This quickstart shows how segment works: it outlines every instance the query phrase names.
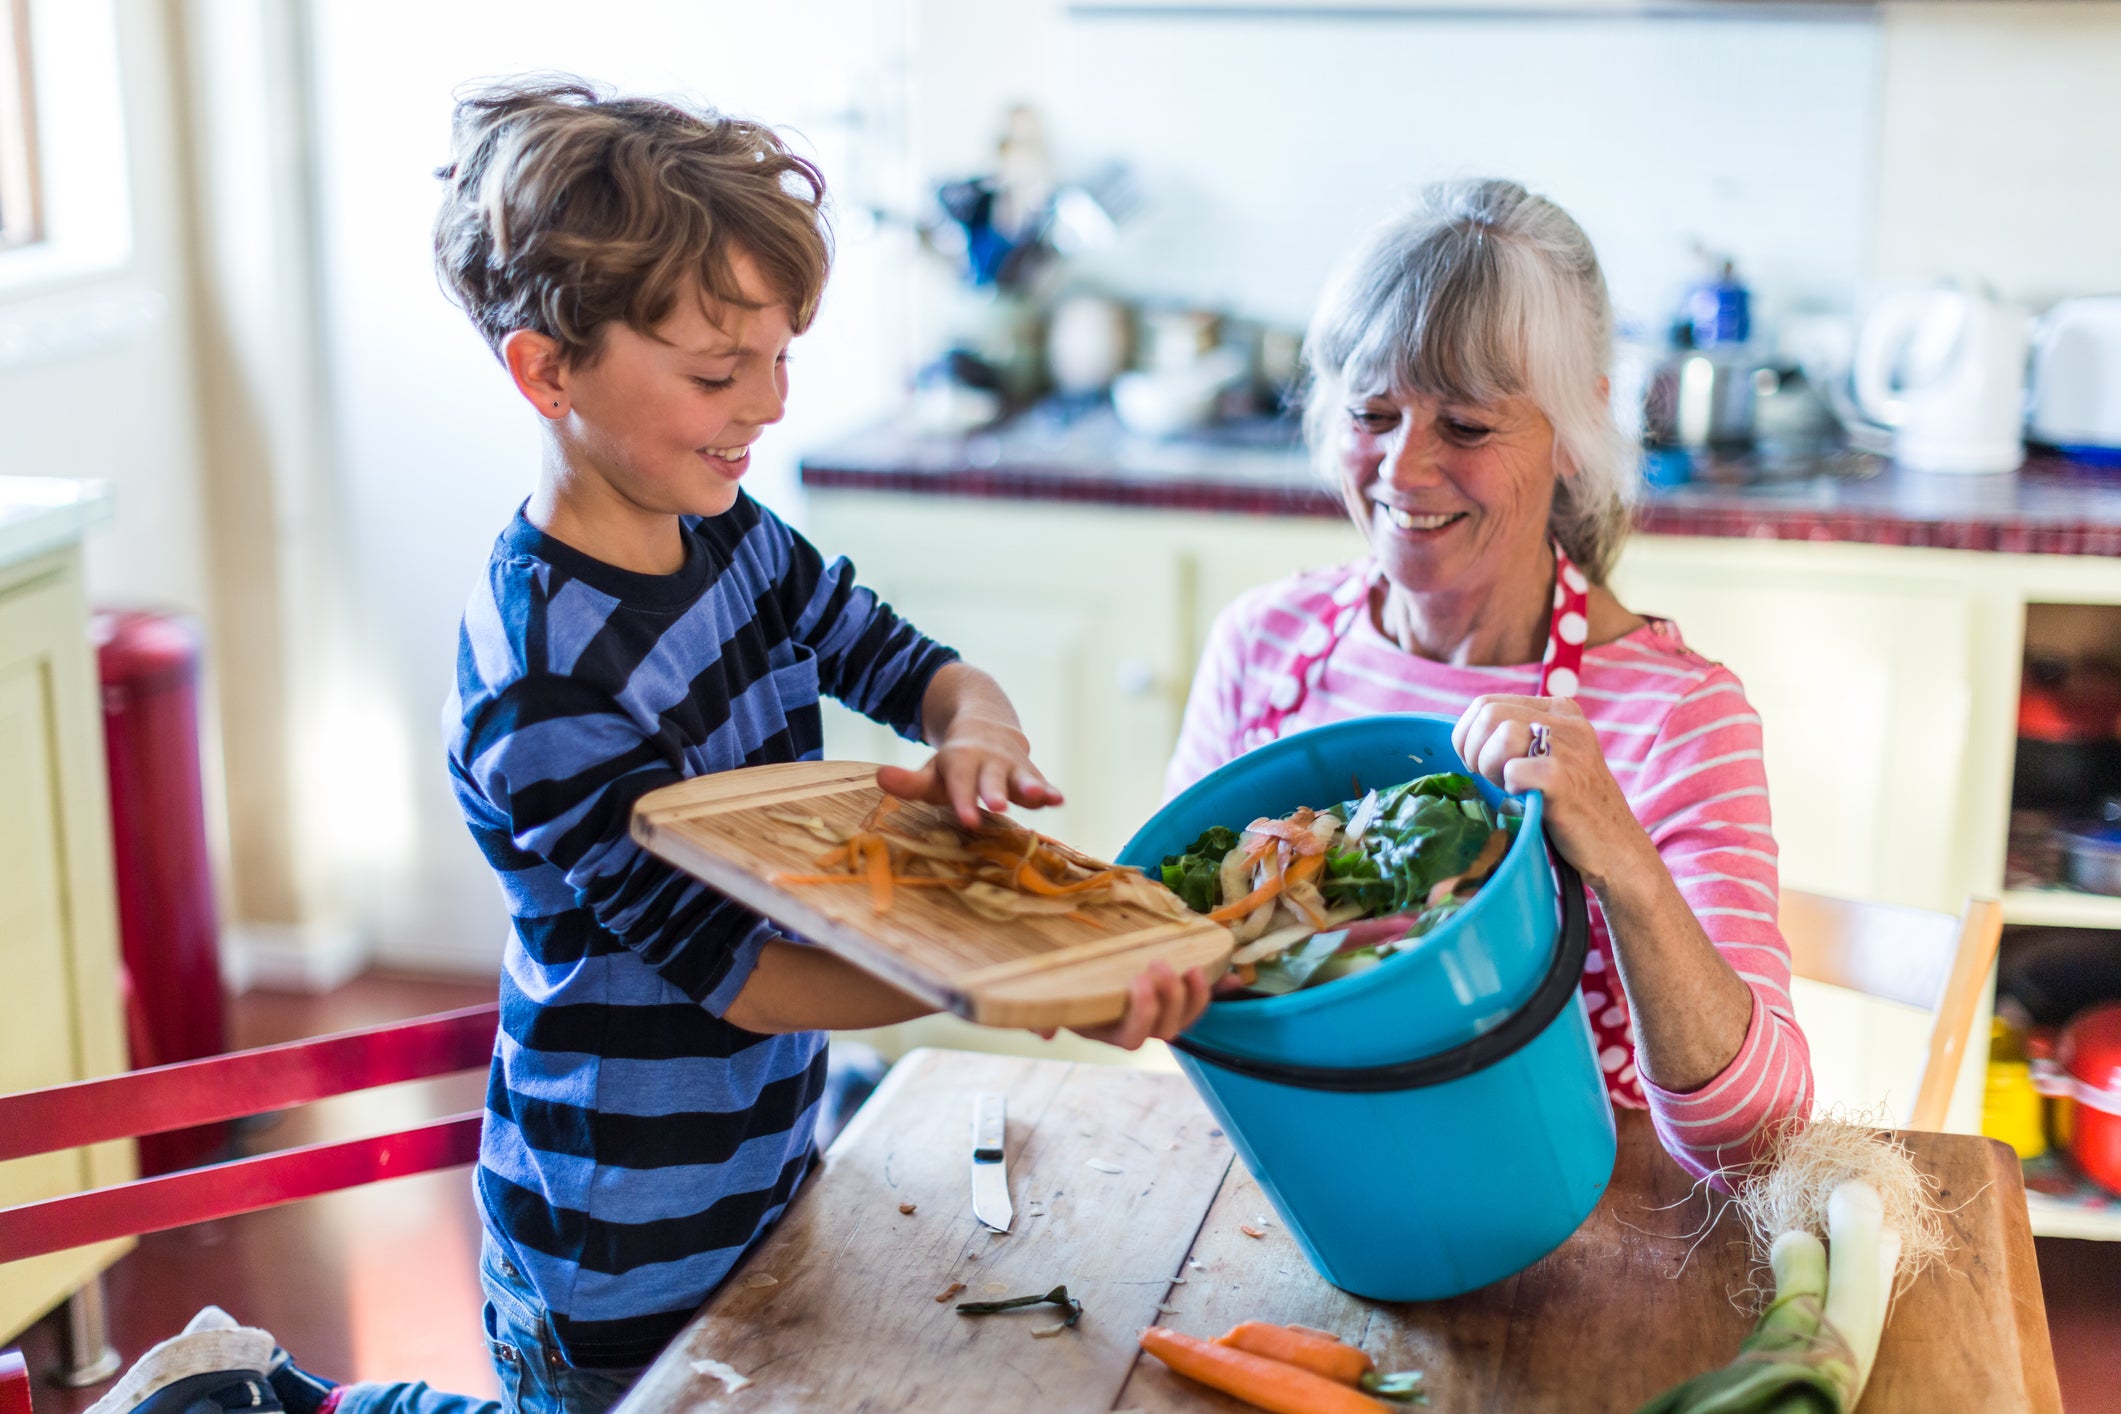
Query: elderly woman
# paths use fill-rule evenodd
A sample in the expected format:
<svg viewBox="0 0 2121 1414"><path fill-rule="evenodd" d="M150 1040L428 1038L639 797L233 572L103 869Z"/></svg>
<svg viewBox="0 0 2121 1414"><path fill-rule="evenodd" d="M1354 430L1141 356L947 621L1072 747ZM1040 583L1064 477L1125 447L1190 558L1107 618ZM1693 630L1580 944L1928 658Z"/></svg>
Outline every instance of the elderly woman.
<svg viewBox="0 0 2121 1414"><path fill-rule="evenodd" d="M1776 926L1777 878L1758 721L1733 673L1687 649L1675 625L1631 612L1604 586L1628 529L1633 458L1606 405L1611 313L1603 276L1589 240L1565 211L1511 182L1442 184L1368 236L1334 280L1308 334L1307 440L1370 546L1361 561L1284 580L1241 597L1215 623L1194 686L1167 785L1174 792L1225 761L1282 734L1360 714L1412 711L1458 715L1454 741L1468 765L1509 791L1544 791L1551 837L1594 894L1582 994L1614 1104L1649 1109L1667 1150L1698 1176L1746 1159L1766 1124L1810 1106L1809 1049L1790 1011L1788 949Z"/></svg>

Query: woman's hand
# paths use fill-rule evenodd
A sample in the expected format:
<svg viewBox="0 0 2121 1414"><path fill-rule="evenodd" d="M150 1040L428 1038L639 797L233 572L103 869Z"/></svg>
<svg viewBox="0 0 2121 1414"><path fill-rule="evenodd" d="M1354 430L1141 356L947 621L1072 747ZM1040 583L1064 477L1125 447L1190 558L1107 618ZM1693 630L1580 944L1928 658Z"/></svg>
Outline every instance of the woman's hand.
<svg viewBox="0 0 2121 1414"><path fill-rule="evenodd" d="M999 813L1013 804L1034 808L1061 805L1063 797L1031 761L1028 741L1006 696L988 675L961 662L947 665L936 674L923 698L923 719L931 728L936 754L918 770L884 765L876 778L881 789L902 799L949 806L966 829L980 826L982 806Z"/></svg>
<svg viewBox="0 0 2121 1414"><path fill-rule="evenodd" d="M1197 1021L1210 1001L1210 988L1202 969L1194 967L1181 977L1165 962L1158 961L1136 978L1129 988L1127 1009L1119 1020L1098 1027L1072 1028L1077 1034L1127 1050L1138 1049L1148 1038L1170 1041ZM1055 1033L1049 1028L1036 1033L1049 1040Z"/></svg>
<svg viewBox="0 0 2121 1414"><path fill-rule="evenodd" d="M1603 897L1608 883L1652 864L1663 869L1654 846L1626 800L1580 707L1571 699L1492 694L1474 699L1453 729L1453 746L1474 771L1512 794L1538 790L1544 795L1546 825L1559 851ZM1531 755L1535 726L1545 729L1546 754Z"/></svg>

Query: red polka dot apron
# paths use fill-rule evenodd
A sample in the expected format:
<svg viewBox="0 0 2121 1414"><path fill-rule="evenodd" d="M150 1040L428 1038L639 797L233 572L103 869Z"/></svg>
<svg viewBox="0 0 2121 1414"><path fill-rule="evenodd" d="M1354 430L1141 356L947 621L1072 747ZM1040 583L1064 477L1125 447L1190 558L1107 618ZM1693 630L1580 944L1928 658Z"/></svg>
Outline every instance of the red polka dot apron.
<svg viewBox="0 0 2121 1414"><path fill-rule="evenodd" d="M1248 751L1278 738L1284 726L1326 674L1331 656L1367 610L1374 590L1382 581L1382 570L1372 562L1366 572L1351 575L1334 590L1298 607L1312 618L1274 678L1268 699L1240 732ZM1611 953L1610 935L1594 897L1590 899L1594 924L1581 992L1608 1090L1617 1103L1636 1108L1646 1107L1635 1062L1631 1020ZM1588 580L1557 544L1553 545L1555 579L1548 639L1540 667L1538 696L1574 698L1579 688L1588 630Z"/></svg>

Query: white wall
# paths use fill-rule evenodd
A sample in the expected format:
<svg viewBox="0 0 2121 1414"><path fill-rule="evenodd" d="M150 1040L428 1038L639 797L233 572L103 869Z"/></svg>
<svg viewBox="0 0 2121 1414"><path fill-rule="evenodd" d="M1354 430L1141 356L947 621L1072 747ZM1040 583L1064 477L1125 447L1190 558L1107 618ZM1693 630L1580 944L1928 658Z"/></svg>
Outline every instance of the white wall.
<svg viewBox="0 0 2121 1414"><path fill-rule="evenodd" d="M2121 292L2121 3L2010 3L1888 5L1878 143L1879 186L1872 240L1872 266L1881 277L1906 281L1971 276L1991 281L2001 292L2037 307L2071 293Z"/></svg>
<svg viewBox="0 0 2121 1414"><path fill-rule="evenodd" d="M438 713L453 671L457 617L496 536L535 482L538 451L535 422L463 315L440 294L432 269L429 231L440 189L431 172L446 158L452 90L470 80L537 69L565 69L627 90L683 94L797 129L836 183L892 116L878 105L900 39L893 6L836 0L782 6L666 0L600 9L593 24L579 5L548 0L509 5L505 24L492 8L381 0L355 6L319 0L311 5L327 351L350 568L368 664L368 706L350 721L333 768L361 791L357 826L378 850L363 866L380 883L359 905L380 957L392 963L485 966L497 960L506 915L449 794ZM897 294L885 276L889 240L864 240L851 222L816 331L796 344L789 418L759 443L749 485L767 503L794 511L796 449L877 414L896 389L886 317Z"/></svg>
<svg viewBox="0 0 2121 1414"><path fill-rule="evenodd" d="M1089 272L1125 293L1187 299L1301 326L1329 267L1364 227L1427 181L1480 174L1514 177L1562 202L1594 238L1623 314L1659 327L1694 268L1694 243L1735 253L1765 306L1848 303L1862 277L1879 34L1875 19L1860 10L1847 19L1483 20L1441 16L1330 19L1068 16L1064 0L995 6L976 0L926 0L918 6L913 132L918 167L944 172L987 165L1001 106L1018 98L1046 107L1057 147L1081 166L1117 156L1136 166L1151 208Z"/></svg>

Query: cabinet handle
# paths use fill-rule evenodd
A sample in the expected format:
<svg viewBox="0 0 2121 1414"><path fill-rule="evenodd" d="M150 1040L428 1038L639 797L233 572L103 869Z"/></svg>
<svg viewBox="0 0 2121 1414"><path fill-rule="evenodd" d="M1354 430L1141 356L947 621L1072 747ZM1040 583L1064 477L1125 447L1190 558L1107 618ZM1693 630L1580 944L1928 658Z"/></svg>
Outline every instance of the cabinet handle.
<svg viewBox="0 0 2121 1414"><path fill-rule="evenodd" d="M1137 698L1150 695L1157 685L1157 675L1154 665L1142 658L1130 657L1119 661L1115 674L1115 684L1121 695Z"/></svg>

